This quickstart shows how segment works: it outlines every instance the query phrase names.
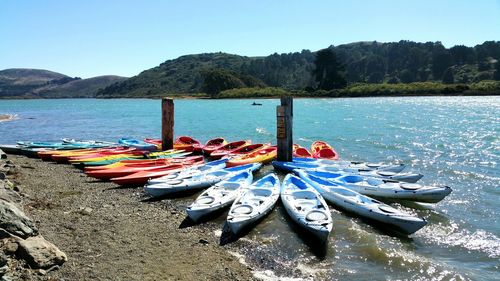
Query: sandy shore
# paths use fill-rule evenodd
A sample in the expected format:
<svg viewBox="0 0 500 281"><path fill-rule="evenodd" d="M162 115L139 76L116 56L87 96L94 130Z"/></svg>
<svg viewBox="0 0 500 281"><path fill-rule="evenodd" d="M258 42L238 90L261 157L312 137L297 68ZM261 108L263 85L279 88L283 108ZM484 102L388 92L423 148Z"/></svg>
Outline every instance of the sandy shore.
<svg viewBox="0 0 500 281"><path fill-rule="evenodd" d="M27 198L24 202L24 210L35 222L42 234L68 255L68 261L60 269L49 273L48 279L82 280L254 280L250 267L239 262L235 256L229 253L231 246L220 246L217 231L221 229L219 224L210 222L185 228L185 206L190 203L190 199L167 200L152 202L146 201L141 188L118 188L114 184L95 181L69 165L61 165L21 156L8 156L18 167L14 175L9 176Z"/></svg>

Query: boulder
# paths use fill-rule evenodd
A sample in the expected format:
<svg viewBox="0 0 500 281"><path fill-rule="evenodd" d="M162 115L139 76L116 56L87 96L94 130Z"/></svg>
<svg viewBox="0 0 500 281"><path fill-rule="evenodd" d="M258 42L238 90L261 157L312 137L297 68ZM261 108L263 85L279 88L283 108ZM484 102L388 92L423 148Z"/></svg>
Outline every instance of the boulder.
<svg viewBox="0 0 500 281"><path fill-rule="evenodd" d="M36 236L34 237L30 237L24 240L20 240L19 243L18 255L27 261L32 268L38 268L47 269L57 265L61 265L67 261L67 257L65 253L61 251L53 244L46 240L41 236Z"/></svg>
<svg viewBox="0 0 500 281"><path fill-rule="evenodd" d="M0 148L0 159L6 159L7 157L7 156Z"/></svg>
<svg viewBox="0 0 500 281"><path fill-rule="evenodd" d="M25 238L36 235L38 231L31 219L26 216L23 211L22 211L13 204L4 200L0 200L0 228L1 228L10 233L20 237Z"/></svg>
<svg viewBox="0 0 500 281"><path fill-rule="evenodd" d="M10 202L20 203L21 201L21 197L18 193L11 189L9 185L6 181L1 181L0 179L0 200L4 200Z"/></svg>

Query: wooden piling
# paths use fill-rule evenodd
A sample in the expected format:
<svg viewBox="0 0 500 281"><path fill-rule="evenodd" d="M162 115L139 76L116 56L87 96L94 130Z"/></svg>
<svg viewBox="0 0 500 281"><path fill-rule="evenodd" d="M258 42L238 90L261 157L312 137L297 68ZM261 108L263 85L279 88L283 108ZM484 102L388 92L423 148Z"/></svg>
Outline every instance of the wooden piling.
<svg viewBox="0 0 500 281"><path fill-rule="evenodd" d="M173 148L174 136L174 103L172 98L163 98L162 101L162 150L167 150Z"/></svg>
<svg viewBox="0 0 500 281"><path fill-rule="evenodd" d="M277 157L278 161L292 161L293 139L293 98L290 96L282 96L281 99L281 106L277 106L276 117L277 115Z"/></svg>

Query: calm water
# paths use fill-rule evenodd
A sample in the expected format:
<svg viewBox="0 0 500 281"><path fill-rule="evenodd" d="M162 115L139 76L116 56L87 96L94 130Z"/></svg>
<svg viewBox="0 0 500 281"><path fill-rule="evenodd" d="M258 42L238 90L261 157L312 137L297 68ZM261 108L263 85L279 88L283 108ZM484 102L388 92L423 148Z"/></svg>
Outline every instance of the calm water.
<svg viewBox="0 0 500 281"><path fill-rule="evenodd" d="M407 171L422 172L425 176L420 182L427 184L448 184L455 191L441 203L434 205L395 205L427 219L430 224L409 238L394 237L357 219L332 209L335 224L329 243L326 256L322 258L304 242L305 238L294 233L290 223L280 206L241 241L248 244L253 253L258 253L268 261L260 265L262 271L278 267L296 268L293 272L317 278L383 280L500 280L500 187L500 170L497 165L500 160L500 97L410 97L404 98L329 99L299 99L294 101L294 140L304 146L309 146L313 140L322 139L332 144L344 159L372 161L401 161L408 164ZM19 140L56 140L63 137L115 140L123 136L138 137L160 137L160 100L83 100L54 100L0 101L0 113L18 114L18 120L0 123L0 143L12 143ZM203 141L220 135L230 140L251 139L255 142L275 142L275 111L278 100L262 100L263 106L250 106L253 100L175 100L175 135L191 135Z"/></svg>

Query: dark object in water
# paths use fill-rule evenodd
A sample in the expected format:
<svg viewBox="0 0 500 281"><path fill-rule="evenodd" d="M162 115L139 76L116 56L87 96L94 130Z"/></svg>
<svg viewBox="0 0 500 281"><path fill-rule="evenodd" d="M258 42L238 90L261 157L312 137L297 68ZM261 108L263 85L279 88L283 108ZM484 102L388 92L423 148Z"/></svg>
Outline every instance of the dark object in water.
<svg viewBox="0 0 500 281"><path fill-rule="evenodd" d="M260 106L263 104L259 103L256 103L255 101L251 104L254 106Z"/></svg>

